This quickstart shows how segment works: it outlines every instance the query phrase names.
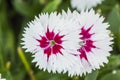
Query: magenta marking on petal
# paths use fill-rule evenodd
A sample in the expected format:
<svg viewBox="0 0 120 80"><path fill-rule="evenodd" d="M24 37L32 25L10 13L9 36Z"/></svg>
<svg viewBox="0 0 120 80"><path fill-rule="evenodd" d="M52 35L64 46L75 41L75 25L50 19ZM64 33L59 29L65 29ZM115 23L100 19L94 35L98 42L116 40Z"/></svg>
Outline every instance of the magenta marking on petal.
<svg viewBox="0 0 120 80"><path fill-rule="evenodd" d="M39 46L42 48L44 48L48 46L49 44L49 43L46 38L47 37L41 36L41 40L37 40L39 39L36 40L41 44Z"/></svg>
<svg viewBox="0 0 120 80"><path fill-rule="evenodd" d="M53 48L53 54L57 54L58 53L62 54L62 52L60 50L64 48L60 45L54 45Z"/></svg>
<svg viewBox="0 0 120 80"><path fill-rule="evenodd" d="M51 33L47 27L46 37L50 40L52 40L54 37L55 33L52 31Z"/></svg>
<svg viewBox="0 0 120 80"><path fill-rule="evenodd" d="M97 48L93 45L93 41L91 40L86 40L86 45L84 47L86 51L86 52L90 52L92 48Z"/></svg>
<svg viewBox="0 0 120 80"><path fill-rule="evenodd" d="M84 29L84 26L82 27L80 35L81 35L83 36L79 39L82 39L84 43L84 45L82 45L80 49L77 50L81 53L80 56L81 59L84 58L87 60L87 58L86 54L87 54L92 51L92 48L96 48L96 45L95 47L93 43L95 42L91 40L91 36L95 34L96 33L92 33L91 35L90 31L94 25L90 26L88 29Z"/></svg>
<svg viewBox="0 0 120 80"><path fill-rule="evenodd" d="M81 52L80 57L81 59L84 58L87 60L85 49L84 51L83 48L78 49L79 52Z"/></svg>
<svg viewBox="0 0 120 80"><path fill-rule="evenodd" d="M63 42L62 38L66 35L60 35L59 33L55 34L54 31L49 31L49 28L47 28L47 32L46 30L45 36L41 36L41 37L40 41L39 39L35 39L39 42L39 47L43 49L45 55L46 53L47 57L47 61L48 61L51 54L59 54L57 53L62 54L61 49L65 49L62 47L62 42Z"/></svg>
<svg viewBox="0 0 120 80"><path fill-rule="evenodd" d="M84 28L83 26L81 30L83 31L79 34L83 36L82 37L81 39L86 39L91 37L92 35L88 32L90 31L92 27L91 27L86 30Z"/></svg>
<svg viewBox="0 0 120 80"><path fill-rule="evenodd" d="M59 34L56 34L54 39L56 43L61 44L63 42L62 39L64 36L65 35L60 36Z"/></svg>
<svg viewBox="0 0 120 80"><path fill-rule="evenodd" d="M49 58L49 56L50 56L52 52L52 48L51 47L47 47L49 48L44 49L44 54L47 54L47 62Z"/></svg>

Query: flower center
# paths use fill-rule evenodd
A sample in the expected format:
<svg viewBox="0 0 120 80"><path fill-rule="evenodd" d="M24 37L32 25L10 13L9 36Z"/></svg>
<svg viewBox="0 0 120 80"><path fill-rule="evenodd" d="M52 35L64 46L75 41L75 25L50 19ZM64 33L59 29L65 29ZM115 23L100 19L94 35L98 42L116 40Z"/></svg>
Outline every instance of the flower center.
<svg viewBox="0 0 120 80"><path fill-rule="evenodd" d="M49 31L49 29L48 27L46 34L45 32L45 36L41 36L41 39L37 39L37 40L39 43L40 48L42 48L44 52L45 55L46 53L47 57L47 62L48 60L51 55L52 54L56 54L54 55L58 54L62 54L61 49L63 49L62 44L63 40L61 39L65 36L64 35L60 35L58 32L57 34L53 31Z"/></svg>
<svg viewBox="0 0 120 80"><path fill-rule="evenodd" d="M51 40L49 44L50 44L51 47L55 45L55 41L53 40Z"/></svg>
<svg viewBox="0 0 120 80"><path fill-rule="evenodd" d="M83 41L79 42L80 47L81 46L83 46L87 43L84 41Z"/></svg>
<svg viewBox="0 0 120 80"><path fill-rule="evenodd" d="M87 29L84 28L84 26L82 27L80 35L82 35L82 37L80 39L84 40L79 43L81 46L78 50L81 54L80 53L80 58L83 58L87 60L87 58L86 54L90 52L92 49L92 48L96 48L96 45L95 47L93 43L95 42L91 40L91 36L95 33L92 34L89 32L93 26L94 25L91 26Z"/></svg>

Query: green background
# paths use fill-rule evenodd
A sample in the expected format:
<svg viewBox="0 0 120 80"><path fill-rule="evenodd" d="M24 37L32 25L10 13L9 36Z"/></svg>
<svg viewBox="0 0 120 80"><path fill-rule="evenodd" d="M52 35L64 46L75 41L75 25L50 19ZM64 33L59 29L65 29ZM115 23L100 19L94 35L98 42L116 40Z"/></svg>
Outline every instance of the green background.
<svg viewBox="0 0 120 80"><path fill-rule="evenodd" d="M73 9L72 9L70 4L70 0L0 0L0 72L2 75L2 77L7 79L8 80L120 80L120 0L104 0L103 3L94 8L95 11L96 9L96 12L100 12L100 14L104 16L106 19L105 21L109 22L110 26L110 28L109 28L112 32L111 36L115 37L114 38L114 44L112 45L113 49L109 58L109 63L107 64L99 70L93 71L93 73L89 74L88 73L85 77L84 74L81 78L80 76L68 77L67 73L65 74L54 74L46 72L44 72L35 67L35 63L31 63L32 59L33 59L31 54L24 53L24 50L21 50L20 46L21 38L21 34L23 30L24 27L27 26L27 23L35 18L33 17L38 14L44 12L49 12L49 13L53 11L61 12L62 9L67 10L69 7L71 10L75 10Z"/></svg>

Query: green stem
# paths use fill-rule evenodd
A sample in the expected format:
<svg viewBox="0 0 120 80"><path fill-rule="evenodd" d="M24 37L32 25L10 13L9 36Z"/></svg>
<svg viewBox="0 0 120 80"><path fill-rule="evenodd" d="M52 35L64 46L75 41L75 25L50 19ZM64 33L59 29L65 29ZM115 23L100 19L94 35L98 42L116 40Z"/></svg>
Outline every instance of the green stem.
<svg viewBox="0 0 120 80"><path fill-rule="evenodd" d="M25 67L25 68L29 75L31 79L31 80L35 80L35 75L34 77L33 71L30 66L29 63L28 63L26 58L21 48L19 46L18 48L18 52L19 56L21 59Z"/></svg>

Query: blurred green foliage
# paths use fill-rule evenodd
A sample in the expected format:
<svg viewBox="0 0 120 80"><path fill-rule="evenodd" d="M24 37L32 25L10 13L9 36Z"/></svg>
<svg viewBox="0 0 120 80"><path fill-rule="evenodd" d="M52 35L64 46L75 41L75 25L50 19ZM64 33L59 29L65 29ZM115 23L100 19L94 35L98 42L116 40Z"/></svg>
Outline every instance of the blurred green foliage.
<svg viewBox="0 0 120 80"><path fill-rule="evenodd" d="M111 57L109 57L110 62L103 68L90 74L87 74L87 76L83 76L81 77L75 76L72 78L67 76L67 74L54 74L42 71L37 68L35 68L35 64L31 64L32 58L30 54L22 54L22 57L19 56L17 49L20 45L21 33L23 29L23 27L25 27L29 21L33 19L35 15L37 15L42 12L49 12L56 11L60 12L62 9L67 10L69 7L72 11L73 10L70 5L70 0L0 0L0 73L2 73L2 76L6 78L8 80L120 80L120 0L106 0L100 5L99 5L95 8L93 8L97 11L100 11L101 15L103 15L106 17L106 21L108 21L110 25L110 29L114 35L113 34L115 44L111 46L113 46L113 50L111 53ZM24 66L29 66L30 68L28 71L27 68ZM22 61L26 61L25 63ZM25 58L24 59L24 60L21 59ZM34 73L32 72L33 70L34 72Z"/></svg>

